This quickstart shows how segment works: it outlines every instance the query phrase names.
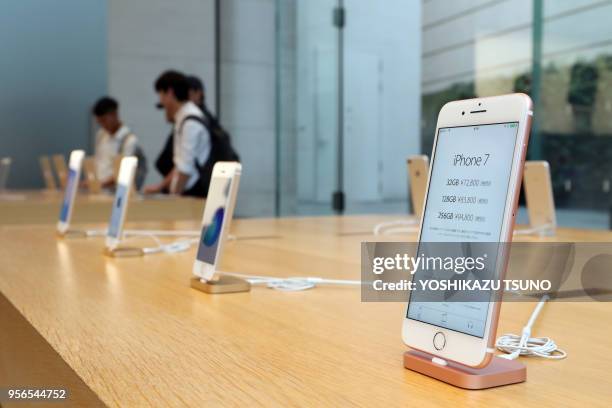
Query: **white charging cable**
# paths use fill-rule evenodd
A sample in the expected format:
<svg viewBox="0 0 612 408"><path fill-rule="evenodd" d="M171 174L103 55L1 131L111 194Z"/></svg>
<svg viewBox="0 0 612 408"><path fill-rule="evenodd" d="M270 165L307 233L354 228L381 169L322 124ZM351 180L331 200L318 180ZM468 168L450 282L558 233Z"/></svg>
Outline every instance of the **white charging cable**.
<svg viewBox="0 0 612 408"><path fill-rule="evenodd" d="M200 236L201 231L191 230L124 230L124 235L129 236L148 236L152 235L159 236L176 236L181 237Z"/></svg>
<svg viewBox="0 0 612 408"><path fill-rule="evenodd" d="M107 230L103 229L99 229L101 230L86 230L85 233L87 237L97 237L104 236L107 234Z"/></svg>
<svg viewBox="0 0 612 408"><path fill-rule="evenodd" d="M150 254L162 252L169 253L174 253L183 252L189 249L192 244L199 242L199 240L195 239L190 239L186 240L179 240L171 243L158 245L157 247L143 248L143 252L146 254Z"/></svg>
<svg viewBox="0 0 612 408"><path fill-rule="evenodd" d="M552 224L546 224L534 227L525 229L514 230L514 235L529 235L533 234L546 235L547 233L554 232L554 225Z"/></svg>
<svg viewBox="0 0 612 408"><path fill-rule="evenodd" d="M151 236L164 237L198 237L201 235L201 231L191 230L124 230L123 235L127 237ZM95 237L104 236L107 234L107 230L86 230L86 237ZM239 239L234 235L228 233L227 238L228 241L233 241ZM257 239L261 237L253 237ZM243 238L248 239L249 237Z"/></svg>
<svg viewBox="0 0 612 408"><path fill-rule="evenodd" d="M218 272L221 274L243 278L253 285L264 284L269 288L282 291L301 291L313 288L318 284L343 285L362 285L361 281L355 280L326 279L319 277L304 277L282 278L267 276L260 276L226 272Z"/></svg>
<svg viewBox="0 0 612 408"><path fill-rule="evenodd" d="M162 252L169 253L174 253L183 252L189 249L191 245L199 242L199 239L193 239L195 238L174 241L174 242L164 244L154 232L156 231L140 231L139 235L133 235L129 238L136 236L143 236L148 237L155 241L157 245L156 247L147 247L142 249L144 254L153 254Z"/></svg>
<svg viewBox="0 0 612 408"><path fill-rule="evenodd" d="M505 334L498 338L496 345L497 349L507 354L498 356L506 359L513 360L521 356L536 356L549 359L563 359L567 357L567 353L558 347L552 339L547 337L531 337L531 329L544 305L549 298L549 295L544 295L540 300L533 312L526 326L525 325L520 336L513 334Z"/></svg>
<svg viewBox="0 0 612 408"><path fill-rule="evenodd" d="M399 220L384 222L378 224L374 227L373 231L374 235L379 235L383 234L387 235L401 233L409 233L418 232L418 225L419 221L416 219L409 220Z"/></svg>
<svg viewBox="0 0 612 408"><path fill-rule="evenodd" d="M139 237L148 237L152 239L156 242L157 246L153 247L143 248L143 252L146 254L150 254L163 252L170 253L176 253L188 250L192 244L197 244L200 240L195 238L182 240L178 240L172 243L164 244L160 241L158 237L199 237L201 232L193 230L124 230L123 235L128 238ZM87 230L85 232L87 237L98 237L107 235L107 230ZM236 236L228 234L227 239L229 241L237 240Z"/></svg>
<svg viewBox="0 0 612 408"><path fill-rule="evenodd" d="M185 237L200 236L201 231L191 230L124 230L123 235L127 237L136 236L134 237L143 236L150 236L152 235L164 237L165 236L172 236ZM106 229L94 229L85 231L87 237L97 237L106 235L107 231Z"/></svg>

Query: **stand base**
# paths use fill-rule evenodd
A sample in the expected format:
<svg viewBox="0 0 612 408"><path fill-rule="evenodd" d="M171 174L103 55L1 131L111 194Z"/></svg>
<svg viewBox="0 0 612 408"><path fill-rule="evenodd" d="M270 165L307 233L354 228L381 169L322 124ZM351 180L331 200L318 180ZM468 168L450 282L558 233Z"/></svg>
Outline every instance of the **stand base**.
<svg viewBox="0 0 612 408"><path fill-rule="evenodd" d="M144 255L144 252L142 248L130 247L117 247L119 248L111 249L105 248L104 253L107 256L116 258L131 257L139 257Z"/></svg>
<svg viewBox="0 0 612 408"><path fill-rule="evenodd" d="M63 233L57 232L57 236L61 238L67 239L78 238L87 238L87 232L82 230L69 230Z"/></svg>
<svg viewBox="0 0 612 408"><path fill-rule="evenodd" d="M476 390L489 388L518 383L526 381L526 367L518 361L505 359L494 356L491 361L486 367L480 368L473 368L450 362L445 366L432 362L432 356L422 352L412 350L404 353L404 367L455 386L466 389Z"/></svg>
<svg viewBox="0 0 612 408"><path fill-rule="evenodd" d="M221 275L218 280L203 282L197 277L191 278L190 283L191 288L199 290L209 294L220 294L229 293L248 292L251 288L251 284L246 280L236 277L228 275Z"/></svg>

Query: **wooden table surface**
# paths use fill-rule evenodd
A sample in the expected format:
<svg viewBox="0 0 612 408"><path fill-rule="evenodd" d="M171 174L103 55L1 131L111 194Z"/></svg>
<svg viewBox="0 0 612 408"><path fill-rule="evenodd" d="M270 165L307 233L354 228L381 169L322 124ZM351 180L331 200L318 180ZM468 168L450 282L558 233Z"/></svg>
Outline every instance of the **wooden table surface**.
<svg viewBox="0 0 612 408"><path fill-rule="evenodd" d="M53 225L57 223L64 194L58 191L32 190L30 191L13 191L5 193L0 193L0 225L5 224L44 224ZM136 196L131 199L127 219L133 221L200 220L205 201L201 199L160 195L158 196ZM110 217L114 197L111 193L90 194L86 192L78 192L72 218L72 224L85 223L96 223L107 222Z"/></svg>
<svg viewBox="0 0 612 408"><path fill-rule="evenodd" d="M480 391L464 391L402 368L402 353L407 349L400 338L405 303L362 303L359 288L322 286L303 292L286 293L256 286L247 294L207 295L188 287L195 248L184 253L151 255L144 258L113 259L102 256L102 238L58 240L51 226L9 226L0 228L0 291L51 347L45 353L55 353L106 406L229 406L237 405L288 406L474 406L478 407L521 406L609 406L612 402L612 330L610 326L612 304L591 302L551 303L545 306L532 334L550 336L570 354L565 361L549 361L536 358L522 358L528 369L527 383ZM231 231L239 238L279 234L277 239L239 239L227 243L222 270L257 275L288 276L316 276L345 279L360 279L360 242L374 239L370 232L376 223L391 217L333 217L236 220ZM519 333L535 305L531 303L505 303L503 307L498 333ZM558 240L612 241L611 233L560 229ZM145 224L149 228L196 228L197 224L161 222ZM136 244L151 245L146 241L132 240ZM413 234L402 239L416 239Z"/></svg>

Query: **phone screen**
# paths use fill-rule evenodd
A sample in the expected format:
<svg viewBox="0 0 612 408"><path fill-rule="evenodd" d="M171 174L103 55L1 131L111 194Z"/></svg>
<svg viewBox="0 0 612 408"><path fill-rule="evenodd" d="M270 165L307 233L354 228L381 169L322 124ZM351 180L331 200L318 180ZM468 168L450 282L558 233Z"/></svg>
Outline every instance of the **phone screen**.
<svg viewBox="0 0 612 408"><path fill-rule="evenodd" d="M128 198L129 191L128 187L122 184L117 184L117 188L115 193L115 197L112 211L109 225L107 235L114 238L119 238L121 227L121 219L123 208L126 204L125 200L129 199Z"/></svg>
<svg viewBox="0 0 612 408"><path fill-rule="evenodd" d="M60 221L65 223L68 222L68 217L70 212L70 208L72 204L72 200L74 191L77 187L78 183L77 177L77 173L74 169L69 169L68 173L68 177L65 191L62 206L60 212Z"/></svg>
<svg viewBox="0 0 612 408"><path fill-rule="evenodd" d="M422 226L418 254L429 256L426 248L448 248L443 245L435 246L426 243L453 243L465 247L467 243L497 243L501 239L502 221L508 198L510 177L516 144L518 128L518 122L444 128L439 129ZM452 295L439 290L439 293L412 292L407 312L407 318L483 338L490 301L474 302L451 301ZM413 279L419 279L423 275L432 273L418 270ZM488 259L488 265L496 265L496 259Z"/></svg>
<svg viewBox="0 0 612 408"><path fill-rule="evenodd" d="M197 256L197 260L213 265L215 264L219 242L221 237L222 228L226 213L226 207L228 202L232 180L230 177L219 177L217 176L212 178L207 198L203 219L204 219Z"/></svg>

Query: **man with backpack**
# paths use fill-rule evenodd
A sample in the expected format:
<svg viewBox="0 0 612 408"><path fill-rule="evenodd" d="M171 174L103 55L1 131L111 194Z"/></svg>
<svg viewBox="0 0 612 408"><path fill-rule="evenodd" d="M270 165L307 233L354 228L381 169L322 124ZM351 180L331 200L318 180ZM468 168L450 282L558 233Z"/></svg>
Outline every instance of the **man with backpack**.
<svg viewBox="0 0 612 408"><path fill-rule="evenodd" d="M92 108L92 112L95 117L100 129L96 135L95 156L96 174L103 188L114 188L116 182L115 177L115 161L118 156L134 156L138 157L138 166L136 174L136 185L139 189L144 182L147 170L147 163L142 148L139 146L137 137L131 131L128 127L123 124L119 116L119 104L115 99L108 97L103 97L98 100Z"/></svg>
<svg viewBox="0 0 612 408"><path fill-rule="evenodd" d="M191 75L186 77L188 84L188 96L189 100L198 106L203 113L208 122L214 126L220 127L218 121L207 108L205 102L205 90L203 82L196 76ZM174 141L173 138L174 130L173 128L166 140L163 148L155 162L155 166L159 173L164 177L173 169L173 145ZM159 104L156 106L161 109L163 106ZM165 194L169 192L164 189Z"/></svg>
<svg viewBox="0 0 612 408"><path fill-rule="evenodd" d="M200 108L189 99L189 84L186 76L176 71L165 71L156 81L154 87L159 96L159 105L164 108L167 120L174 124L172 138L172 168L160 183L145 187L145 193L157 193L169 190L171 194L177 194L201 197L206 197L214 164L218 161L237 161L238 157L231 145L229 136L206 117ZM164 151L170 150L166 147Z"/></svg>

